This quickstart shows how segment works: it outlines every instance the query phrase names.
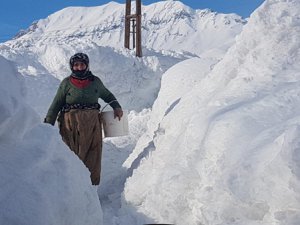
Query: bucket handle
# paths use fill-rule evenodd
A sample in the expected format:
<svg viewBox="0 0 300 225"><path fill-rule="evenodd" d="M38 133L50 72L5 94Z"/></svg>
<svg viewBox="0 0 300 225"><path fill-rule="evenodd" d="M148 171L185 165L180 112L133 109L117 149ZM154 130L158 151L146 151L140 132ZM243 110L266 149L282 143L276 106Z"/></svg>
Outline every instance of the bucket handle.
<svg viewBox="0 0 300 225"><path fill-rule="evenodd" d="M116 102L118 100L112 100L112 101L108 103L104 106L100 112L101 114L105 108L113 102Z"/></svg>

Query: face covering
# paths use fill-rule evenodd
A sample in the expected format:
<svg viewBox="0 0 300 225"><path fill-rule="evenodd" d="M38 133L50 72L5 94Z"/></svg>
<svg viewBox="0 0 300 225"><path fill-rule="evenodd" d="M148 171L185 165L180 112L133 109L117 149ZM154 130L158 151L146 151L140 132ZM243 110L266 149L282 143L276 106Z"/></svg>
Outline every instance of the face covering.
<svg viewBox="0 0 300 225"><path fill-rule="evenodd" d="M74 78L84 79L88 77L89 75L90 77L90 75L89 71L85 70L81 71L77 70L73 70L75 71L72 71L72 76L76 77Z"/></svg>

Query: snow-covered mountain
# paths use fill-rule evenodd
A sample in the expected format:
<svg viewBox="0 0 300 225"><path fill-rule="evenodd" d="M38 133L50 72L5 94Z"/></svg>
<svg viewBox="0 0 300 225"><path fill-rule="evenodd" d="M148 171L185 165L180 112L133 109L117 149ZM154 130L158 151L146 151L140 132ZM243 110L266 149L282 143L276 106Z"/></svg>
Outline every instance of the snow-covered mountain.
<svg viewBox="0 0 300 225"><path fill-rule="evenodd" d="M185 5L179 1L162 1L146 6L142 6L142 41L145 48L153 49L158 51L167 50L179 52L187 52L193 54L202 55L206 50L218 49L218 51L224 50L233 43L233 37L240 32L245 22L241 17L235 14L218 14L207 9L203 10L195 10ZM119 49L123 47L124 43L124 19L125 5L114 2L109 3L98 7L68 7L32 24L32 25L27 31L23 31L16 36L15 40L8 44L15 48L24 47L26 48L38 45L43 45L53 42L60 43L64 45L78 39L92 41L101 46L108 46ZM135 12L135 5L133 1L132 13Z"/></svg>

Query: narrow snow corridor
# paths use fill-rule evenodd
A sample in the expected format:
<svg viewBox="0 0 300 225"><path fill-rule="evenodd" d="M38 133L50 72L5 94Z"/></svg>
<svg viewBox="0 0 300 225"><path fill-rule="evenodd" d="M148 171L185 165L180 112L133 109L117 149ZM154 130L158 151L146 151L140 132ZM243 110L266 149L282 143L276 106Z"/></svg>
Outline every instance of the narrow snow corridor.
<svg viewBox="0 0 300 225"><path fill-rule="evenodd" d="M104 224L116 225L120 224L118 220L118 212L121 207L121 195L124 189L124 185L126 180L127 175L126 168L122 167L123 162L126 160L133 149L135 147L131 145L128 146L126 145L118 148L117 146L113 145L110 141L106 141L103 146L102 165L101 178L101 182L98 189L98 193L99 197L102 207L103 212Z"/></svg>
<svg viewBox="0 0 300 225"><path fill-rule="evenodd" d="M124 221L121 221L123 216L120 217L122 205L121 203L122 199L121 197L124 190L125 183L128 176L130 176L127 168L123 167L123 164L132 152L136 145L138 139L145 131L147 122L149 119L151 111L146 109L139 113L133 111L128 114L130 135L128 136L112 138L105 138L103 144L102 160L101 181L97 191L103 212L103 220L104 224L115 225L124 225ZM126 225L129 220L135 221L137 217L144 217L144 215L140 215L134 210L126 210L126 213L132 212L132 215L126 215L127 219ZM134 225L133 222L129 225ZM147 217L145 220L149 220Z"/></svg>

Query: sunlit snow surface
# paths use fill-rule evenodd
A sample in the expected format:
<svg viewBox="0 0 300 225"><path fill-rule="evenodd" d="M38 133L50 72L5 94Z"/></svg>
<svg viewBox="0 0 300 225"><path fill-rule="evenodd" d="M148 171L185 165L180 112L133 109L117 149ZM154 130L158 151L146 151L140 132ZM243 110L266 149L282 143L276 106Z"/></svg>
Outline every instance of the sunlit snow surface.
<svg viewBox="0 0 300 225"><path fill-rule="evenodd" d="M0 80L0 154L0 185L1 189L0 194L0 224L7 225L17 224L28 225L33 225L44 224L48 225L61 224L102 224L102 210L97 195L96 189L90 185L89 175L87 169L81 164L79 159L64 145L56 129L49 125L40 124L40 119L34 110L24 103L24 80L16 71L12 63L0 56L0 65L1 69Z"/></svg>
<svg viewBox="0 0 300 225"><path fill-rule="evenodd" d="M202 59L186 61L176 65L163 76L161 88L152 110L151 118L148 124L148 131L140 138L134 151L124 165L129 168L133 167L137 168L126 182L124 194L125 201L136 207L139 212L160 223L190 224L270 224L295 225L300 223L300 143L299 139L300 133L300 80L300 53L299 49L300 23L299 17L300 1L268 1L253 14L233 47L228 51L223 60L214 66L211 72L203 75L203 71L208 71L214 63L203 64ZM191 71L198 75L198 81L190 75Z"/></svg>
<svg viewBox="0 0 300 225"><path fill-rule="evenodd" d="M0 77L0 147L1 151L0 176L0 224L58 224L138 225L148 223L173 223L179 225L300 225L300 115L300 63L300 1L268 0L252 14L240 35L236 37L244 24L237 15L218 15L205 10L193 10L176 1L165 1L145 7L147 32L143 59L135 59L133 51L121 50L123 34L119 26L109 30L107 24L117 24L124 12L124 6L113 2L101 7L81 8L68 8L51 15L22 37L0 45L0 54L14 62L9 62L1 57L0 64L3 72ZM125 108L129 109L130 137L104 139L101 186L97 188L91 186L88 171L79 160L62 142L57 129L40 123L54 95L60 80L69 74L68 57L76 51L85 51L91 56L91 69L117 97ZM61 29L73 25L68 19L74 14L83 16L73 20L74 24L81 25L84 29ZM95 15L102 15L98 28L94 26ZM56 35L47 35L51 28Z"/></svg>

